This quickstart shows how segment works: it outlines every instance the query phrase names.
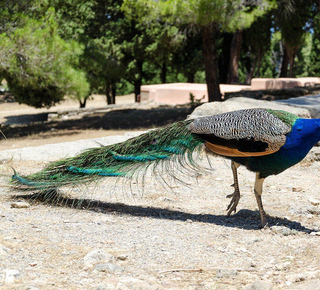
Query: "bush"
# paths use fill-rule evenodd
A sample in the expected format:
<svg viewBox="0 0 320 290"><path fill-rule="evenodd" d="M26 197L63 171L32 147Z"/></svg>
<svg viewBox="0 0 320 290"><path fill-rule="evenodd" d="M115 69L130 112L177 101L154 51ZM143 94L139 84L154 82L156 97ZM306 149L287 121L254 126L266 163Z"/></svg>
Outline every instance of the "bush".
<svg viewBox="0 0 320 290"><path fill-rule="evenodd" d="M38 108L43 107L49 107L62 100L65 95L71 95L78 99L85 98L89 92L89 85L86 79L85 73L77 68L79 57L82 53L83 49L80 44L74 41L65 41L58 35L56 22L54 20L54 10L50 8L42 21L38 21L33 19L26 19L23 27L17 29L9 36L2 34L0 38L3 42L4 46L3 50L0 49L0 57L2 57L1 52L5 55L7 61L0 68L0 75L7 79L9 87L18 102L27 104Z"/></svg>

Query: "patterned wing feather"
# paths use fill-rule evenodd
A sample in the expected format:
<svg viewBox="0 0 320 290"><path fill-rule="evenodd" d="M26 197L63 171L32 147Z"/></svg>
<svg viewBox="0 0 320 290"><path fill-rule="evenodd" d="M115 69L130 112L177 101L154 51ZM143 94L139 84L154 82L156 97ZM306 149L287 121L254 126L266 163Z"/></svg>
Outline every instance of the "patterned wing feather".
<svg viewBox="0 0 320 290"><path fill-rule="evenodd" d="M218 154L226 156L234 156L243 157L268 155L277 151L286 143L286 134L290 132L292 124L288 121L289 119L294 121L297 117L291 114L285 115L286 119L281 115L281 111L277 111L262 109L248 109L199 118L194 120L189 126L189 130L194 134L198 135L206 141L207 148ZM292 119L288 118L289 115Z"/></svg>

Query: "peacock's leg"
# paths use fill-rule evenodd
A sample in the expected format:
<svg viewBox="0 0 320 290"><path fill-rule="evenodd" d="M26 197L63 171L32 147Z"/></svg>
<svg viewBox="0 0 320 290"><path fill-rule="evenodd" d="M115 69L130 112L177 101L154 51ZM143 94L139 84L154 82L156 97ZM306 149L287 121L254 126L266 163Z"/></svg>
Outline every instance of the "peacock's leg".
<svg viewBox="0 0 320 290"><path fill-rule="evenodd" d="M227 198L232 198L231 202L230 203L227 208L228 211L227 216L229 217L233 211L236 212L236 208L239 202L240 198L240 193L238 181L237 169L240 165L240 164L233 161L231 161L231 166L233 174L234 182L233 187L234 185L234 189L235 189L233 194L227 195Z"/></svg>
<svg viewBox="0 0 320 290"><path fill-rule="evenodd" d="M259 175L259 173L256 173L256 178L255 182L254 191L258 206L261 219L261 224L263 229L267 224L266 214L263 208L262 199L261 200L262 192L262 188L264 180L264 178L260 178Z"/></svg>

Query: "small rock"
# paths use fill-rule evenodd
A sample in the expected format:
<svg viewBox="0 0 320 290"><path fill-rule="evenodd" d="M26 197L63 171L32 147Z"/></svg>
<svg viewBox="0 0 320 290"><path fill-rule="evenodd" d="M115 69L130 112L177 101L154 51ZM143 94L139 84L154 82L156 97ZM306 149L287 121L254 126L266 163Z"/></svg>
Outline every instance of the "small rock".
<svg viewBox="0 0 320 290"><path fill-rule="evenodd" d="M275 267L277 271L288 270L290 267L291 263L292 262L289 261L285 262L281 264L277 264Z"/></svg>
<svg viewBox="0 0 320 290"><path fill-rule="evenodd" d="M27 285L26 288L23 289L28 290L38 290L41 289L33 285Z"/></svg>
<svg viewBox="0 0 320 290"><path fill-rule="evenodd" d="M124 272L124 270L121 266L115 265L117 264L108 263L106 266L106 271L109 273L113 274L120 273Z"/></svg>
<svg viewBox="0 0 320 290"><path fill-rule="evenodd" d="M281 234L285 236L291 235L295 235L297 232L294 230L292 230L284 226L273 226L270 228L272 232L279 234Z"/></svg>
<svg viewBox="0 0 320 290"><path fill-rule="evenodd" d="M300 187L293 187L292 190L294 192L301 192L303 189Z"/></svg>
<svg viewBox="0 0 320 290"><path fill-rule="evenodd" d="M245 290L269 290L273 289L272 284L271 282L267 281L257 281L249 285L246 285Z"/></svg>
<svg viewBox="0 0 320 290"><path fill-rule="evenodd" d="M127 277L123 277L119 279L119 283L117 285L116 289L130 289L149 290L155 290L160 288L158 284L149 283L148 281L144 281L136 278ZM123 287L124 288L119 288L119 286Z"/></svg>
<svg viewBox="0 0 320 290"><path fill-rule="evenodd" d="M127 260L128 256L129 255L123 254L121 254L117 256L118 261L119 260L123 260L121 261Z"/></svg>
<svg viewBox="0 0 320 290"><path fill-rule="evenodd" d="M99 263L94 266L94 270L98 271L99 272L107 272L113 274L117 273L121 273L125 270L123 268L115 264L109 263Z"/></svg>
<svg viewBox="0 0 320 290"><path fill-rule="evenodd" d="M96 264L110 263L114 261L115 259L116 258L112 255L102 250L98 249L96 250L94 250L87 254L82 260L83 265L86 267L92 267Z"/></svg>
<svg viewBox="0 0 320 290"><path fill-rule="evenodd" d="M106 272L107 266L107 264L103 263L98 263L100 264L96 264L94 267L94 271L95 270L99 272Z"/></svg>
<svg viewBox="0 0 320 290"><path fill-rule="evenodd" d="M28 266L35 267L37 264L37 262L33 262L28 264L30 265Z"/></svg>
<svg viewBox="0 0 320 290"><path fill-rule="evenodd" d="M308 277L309 276L305 273L301 273L297 274L294 274L287 277L287 281L294 282L292 283L296 282L300 282L305 281Z"/></svg>
<svg viewBox="0 0 320 290"><path fill-rule="evenodd" d="M316 231L317 232L314 231L309 233L311 234L309 235L314 236L320 236L320 232Z"/></svg>
<svg viewBox="0 0 320 290"><path fill-rule="evenodd" d="M0 256L2 256L2 257L9 254L10 253L10 249L6 247L5 246L0 244Z"/></svg>
<svg viewBox="0 0 320 290"><path fill-rule="evenodd" d="M17 279L20 275L20 272L18 270L12 269L6 269L4 270L5 276L5 283L6 285L15 283Z"/></svg>
<svg viewBox="0 0 320 290"><path fill-rule="evenodd" d="M19 201L11 203L11 207L14 208L29 208L30 206L30 204L28 202Z"/></svg>
<svg viewBox="0 0 320 290"><path fill-rule="evenodd" d="M115 290L116 288L116 286L112 284L109 283L105 283L107 284L97 286L96 290Z"/></svg>
<svg viewBox="0 0 320 290"><path fill-rule="evenodd" d="M312 198L309 198L309 202L313 205L316 206L320 204L320 201L316 199Z"/></svg>
<svg viewBox="0 0 320 290"><path fill-rule="evenodd" d="M218 278L220 278L229 277L235 276L239 273L235 270L221 269L219 269L218 271L217 269L216 276Z"/></svg>
<svg viewBox="0 0 320 290"><path fill-rule="evenodd" d="M292 284L292 282L287 280L285 283L286 286L291 286Z"/></svg>
<svg viewBox="0 0 320 290"><path fill-rule="evenodd" d="M216 282L212 281L204 281L206 282L202 282L201 285L201 289L208 290L214 289L218 288Z"/></svg>
<svg viewBox="0 0 320 290"><path fill-rule="evenodd" d="M254 261L251 261L250 266L251 267L256 267L257 265L258 264Z"/></svg>

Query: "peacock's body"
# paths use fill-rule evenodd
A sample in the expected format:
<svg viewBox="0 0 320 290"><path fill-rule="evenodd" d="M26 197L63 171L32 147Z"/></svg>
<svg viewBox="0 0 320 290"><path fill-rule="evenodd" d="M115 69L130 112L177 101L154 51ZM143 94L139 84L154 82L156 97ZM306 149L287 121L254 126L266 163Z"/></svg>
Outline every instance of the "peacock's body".
<svg viewBox="0 0 320 290"><path fill-rule="evenodd" d="M95 180L103 177L110 176L132 177L139 169L166 163L175 160L178 166L185 168L197 168L192 153L205 147L207 152L215 153L231 160L235 190L233 194L229 195L232 199L228 207L228 216L235 210L240 198L240 193L238 184L237 169L240 165L244 165L250 170L256 172L254 191L258 204L261 217L262 226L266 225L266 217L261 200L263 180L269 175L278 174L302 160L310 150L320 139L320 119L303 119L287 112L264 109L247 109L206 117L183 121L149 132L121 143L88 150L74 157L51 163L42 171L25 177L19 176L15 171L12 182L26 189L49 190Z"/></svg>

